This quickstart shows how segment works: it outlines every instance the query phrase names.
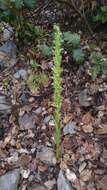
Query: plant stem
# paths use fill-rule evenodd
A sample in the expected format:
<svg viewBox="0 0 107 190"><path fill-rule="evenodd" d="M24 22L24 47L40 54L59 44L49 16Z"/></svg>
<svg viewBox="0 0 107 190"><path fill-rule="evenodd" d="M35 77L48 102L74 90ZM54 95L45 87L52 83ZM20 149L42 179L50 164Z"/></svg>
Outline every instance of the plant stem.
<svg viewBox="0 0 107 190"><path fill-rule="evenodd" d="M54 28L55 31L54 36L54 56L53 61L54 59L53 75L53 79L54 95L54 102L55 110L54 114L55 128L55 137L56 153L56 157L58 161L59 161L61 154L61 109L62 99L61 95L62 91L61 80L61 71L62 73L61 64L61 58L62 60L61 53L61 33L59 27L55 25Z"/></svg>

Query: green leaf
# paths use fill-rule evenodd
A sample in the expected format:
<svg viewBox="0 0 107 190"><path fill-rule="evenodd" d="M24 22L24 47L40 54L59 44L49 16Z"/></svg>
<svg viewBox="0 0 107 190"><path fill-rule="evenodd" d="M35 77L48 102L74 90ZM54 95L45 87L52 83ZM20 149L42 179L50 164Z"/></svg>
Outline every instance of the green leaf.
<svg viewBox="0 0 107 190"><path fill-rule="evenodd" d="M107 75L107 65L103 65L102 67L101 65L101 72L106 75Z"/></svg>
<svg viewBox="0 0 107 190"><path fill-rule="evenodd" d="M77 62L75 63L79 63L79 64L83 62L84 60L84 56L85 56L81 49L74 49L73 52L73 59Z"/></svg>
<svg viewBox="0 0 107 190"><path fill-rule="evenodd" d="M20 9L24 6L23 1L24 0L13 0L15 1L11 0L11 2L13 2L16 9Z"/></svg>
<svg viewBox="0 0 107 190"><path fill-rule="evenodd" d="M101 17L102 17L101 13L98 13L97 15L93 17L93 21L96 22L101 21Z"/></svg>
<svg viewBox="0 0 107 190"><path fill-rule="evenodd" d="M97 76L101 71L101 69L100 65L94 65L91 69L92 79L95 80Z"/></svg>
<svg viewBox="0 0 107 190"><path fill-rule="evenodd" d="M10 10L6 10L8 11L0 11L0 19L4 20L8 20L8 18L11 14Z"/></svg>
<svg viewBox="0 0 107 190"><path fill-rule="evenodd" d="M41 45L39 45L39 49L40 49L44 56L49 57L52 55L52 47L47 46L49 45L43 44Z"/></svg>
<svg viewBox="0 0 107 190"><path fill-rule="evenodd" d="M69 30L68 32L64 32L63 35L63 40L68 43L73 45L73 47L76 47L80 45L80 35L79 35L76 33L71 33Z"/></svg>
<svg viewBox="0 0 107 190"><path fill-rule="evenodd" d="M101 64L103 58L104 58L101 52L92 52L90 58L91 62L94 64Z"/></svg>
<svg viewBox="0 0 107 190"><path fill-rule="evenodd" d="M107 57L100 52L92 52L90 58L91 63L93 64L91 70L93 80L94 79L95 79L98 74L100 73L107 74Z"/></svg>
<svg viewBox="0 0 107 190"><path fill-rule="evenodd" d="M102 6L101 9L102 12L106 12L107 14L107 6Z"/></svg>
<svg viewBox="0 0 107 190"><path fill-rule="evenodd" d="M35 8L37 1L38 0L24 0L24 4L27 8L31 9Z"/></svg>
<svg viewBox="0 0 107 190"><path fill-rule="evenodd" d="M107 21L107 6L103 6L99 9L101 10L98 10L96 16L93 17L93 21L95 22L106 23Z"/></svg>

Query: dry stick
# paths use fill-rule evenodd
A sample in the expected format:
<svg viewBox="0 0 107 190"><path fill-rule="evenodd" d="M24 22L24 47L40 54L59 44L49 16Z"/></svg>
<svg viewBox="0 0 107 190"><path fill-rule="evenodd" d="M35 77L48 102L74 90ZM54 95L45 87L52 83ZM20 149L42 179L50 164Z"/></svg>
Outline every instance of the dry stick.
<svg viewBox="0 0 107 190"><path fill-rule="evenodd" d="M80 16L84 21L84 22L86 25L90 33L93 34L93 32L86 18L84 11L83 12L83 13L80 12L76 6L73 0L70 0L70 2L63 0L56 0L57 2L65 4L69 6L73 6L71 7L79 14L77 15L81 15ZM82 2L82 7L83 5L83 0Z"/></svg>
<svg viewBox="0 0 107 190"><path fill-rule="evenodd" d="M45 6L44 4L43 6L43 4L39 6L35 11L34 9L34 13L37 17L38 14L40 14L40 12L48 7L51 2L52 1L48 1ZM33 14L29 9L29 12L32 18L33 18ZM34 23L35 24L37 24L36 19Z"/></svg>
<svg viewBox="0 0 107 190"><path fill-rule="evenodd" d="M83 13L80 12L77 8L74 2L74 0L70 0L71 4L75 11L79 14L81 18L83 18L86 25L90 33L93 34L93 32L87 20L84 12L84 7L83 9ZM83 0L81 0L82 4L83 8L84 6Z"/></svg>
<svg viewBox="0 0 107 190"><path fill-rule="evenodd" d="M34 14L37 14L39 11L40 13L40 11L43 7L45 5L43 5L39 6L35 11L34 9ZM33 17L34 17L32 12L29 8L28 10L32 20L34 23L35 24L37 23L35 22L34 22Z"/></svg>

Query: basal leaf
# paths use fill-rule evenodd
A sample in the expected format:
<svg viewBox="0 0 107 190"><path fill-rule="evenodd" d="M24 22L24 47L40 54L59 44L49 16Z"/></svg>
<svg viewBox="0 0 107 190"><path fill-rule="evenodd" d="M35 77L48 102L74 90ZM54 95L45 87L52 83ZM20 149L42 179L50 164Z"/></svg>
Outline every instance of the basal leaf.
<svg viewBox="0 0 107 190"><path fill-rule="evenodd" d="M73 58L76 62L77 63L82 63L84 60L84 54L81 49L74 49L73 52Z"/></svg>
<svg viewBox="0 0 107 190"><path fill-rule="evenodd" d="M31 9L35 8L37 1L38 0L24 0L24 4L27 8Z"/></svg>
<svg viewBox="0 0 107 190"><path fill-rule="evenodd" d="M69 30L68 32L64 32L63 35L63 40L68 43L73 45L73 47L76 47L80 45L80 35L79 35L76 33L71 33Z"/></svg>

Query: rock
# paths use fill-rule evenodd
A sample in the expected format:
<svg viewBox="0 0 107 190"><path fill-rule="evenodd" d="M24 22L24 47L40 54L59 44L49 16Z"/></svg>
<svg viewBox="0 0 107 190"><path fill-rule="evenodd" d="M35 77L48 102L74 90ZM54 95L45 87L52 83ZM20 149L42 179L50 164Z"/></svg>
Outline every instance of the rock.
<svg viewBox="0 0 107 190"><path fill-rule="evenodd" d="M4 67L6 65L7 59L7 55L4 53L0 51L0 68Z"/></svg>
<svg viewBox="0 0 107 190"><path fill-rule="evenodd" d="M95 134L100 135L107 134L107 122L106 124L102 124L100 127L95 130Z"/></svg>
<svg viewBox="0 0 107 190"><path fill-rule="evenodd" d="M71 121L67 124L66 125L63 129L63 131L64 135L71 134L72 135L76 133L76 123Z"/></svg>
<svg viewBox="0 0 107 190"><path fill-rule="evenodd" d="M42 107L38 107L37 109L33 111L34 113L38 115L42 113Z"/></svg>
<svg viewBox="0 0 107 190"><path fill-rule="evenodd" d="M89 133L93 132L93 130L92 123L85 125L82 126L82 128L85 133Z"/></svg>
<svg viewBox="0 0 107 190"><path fill-rule="evenodd" d="M19 116L18 122L19 122L20 129L22 130L26 130L31 129L36 127L35 122L34 116L30 115L30 117L27 113L22 116Z"/></svg>
<svg viewBox="0 0 107 190"><path fill-rule="evenodd" d="M16 169L12 171L7 173L4 175L0 177L0 190L17 190L20 177L20 170L18 169Z"/></svg>
<svg viewBox="0 0 107 190"><path fill-rule="evenodd" d="M3 69L9 66L10 68L10 64L12 67L16 62L16 60L12 58L11 58L4 52L0 51L0 69Z"/></svg>
<svg viewBox="0 0 107 190"><path fill-rule="evenodd" d="M49 190L53 189L54 185L56 184L56 180L54 179L50 180L49 180L44 183L44 184L48 189Z"/></svg>
<svg viewBox="0 0 107 190"><path fill-rule="evenodd" d="M10 41L5 42L0 48L0 51L3 52L8 56L12 58L16 58L16 46L14 42L10 40Z"/></svg>
<svg viewBox="0 0 107 190"><path fill-rule="evenodd" d="M21 102L23 103L27 103L28 101L28 96L24 91L20 97Z"/></svg>
<svg viewBox="0 0 107 190"><path fill-rule="evenodd" d="M48 115L50 116L46 116L44 119L44 124L49 124L49 122L53 119L52 115Z"/></svg>
<svg viewBox="0 0 107 190"><path fill-rule="evenodd" d="M18 70L14 75L14 78L17 79L21 79L26 80L27 78L27 74L26 70L22 69Z"/></svg>
<svg viewBox="0 0 107 190"><path fill-rule="evenodd" d="M6 100L6 96L4 95L0 95L0 113L6 114L11 113L11 108L12 108L8 101Z"/></svg>
<svg viewBox="0 0 107 190"><path fill-rule="evenodd" d="M57 181L57 189L60 190L74 190L74 189L71 185L69 181L66 179L62 170L60 170Z"/></svg>
<svg viewBox="0 0 107 190"><path fill-rule="evenodd" d="M55 155L53 149L45 146L41 146L37 152L36 158L38 159L42 162L49 165L55 165L56 164L56 160Z"/></svg>
<svg viewBox="0 0 107 190"><path fill-rule="evenodd" d="M36 183L37 184L34 184L31 188L31 190L49 190L43 186L40 185Z"/></svg>
<svg viewBox="0 0 107 190"><path fill-rule="evenodd" d="M79 97L79 104L83 107L89 107L91 104L90 100L91 100L88 96L88 94L87 89L84 89L84 90L80 92Z"/></svg>
<svg viewBox="0 0 107 190"><path fill-rule="evenodd" d="M80 175L80 179L84 182L89 181L92 177L92 171L88 169L86 169L82 171Z"/></svg>
<svg viewBox="0 0 107 190"><path fill-rule="evenodd" d="M3 34L3 41L8 41L11 37L13 33L13 31L12 27L8 26L4 29Z"/></svg>

